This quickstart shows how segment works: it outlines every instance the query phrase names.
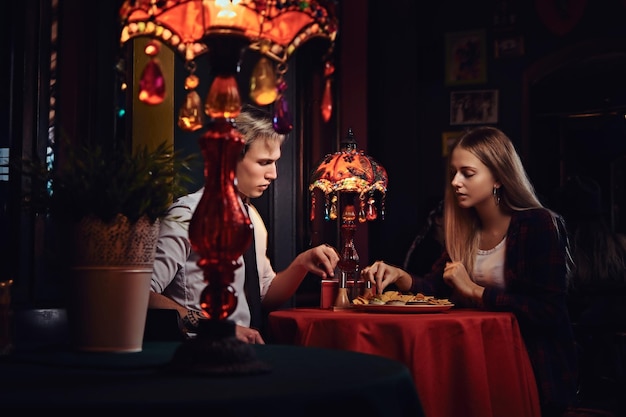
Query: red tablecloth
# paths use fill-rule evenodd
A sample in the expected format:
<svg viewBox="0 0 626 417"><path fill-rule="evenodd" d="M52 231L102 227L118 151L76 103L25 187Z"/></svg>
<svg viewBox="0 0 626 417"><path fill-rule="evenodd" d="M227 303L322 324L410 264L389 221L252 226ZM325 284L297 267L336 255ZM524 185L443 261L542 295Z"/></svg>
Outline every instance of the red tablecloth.
<svg viewBox="0 0 626 417"><path fill-rule="evenodd" d="M538 395L533 372L515 317L509 313L498 313L459 309L454 309L438 313L377 313L304 308L273 311L268 318L272 343L291 344L349 350L380 355L403 362L411 370L426 417L540 417Z"/></svg>

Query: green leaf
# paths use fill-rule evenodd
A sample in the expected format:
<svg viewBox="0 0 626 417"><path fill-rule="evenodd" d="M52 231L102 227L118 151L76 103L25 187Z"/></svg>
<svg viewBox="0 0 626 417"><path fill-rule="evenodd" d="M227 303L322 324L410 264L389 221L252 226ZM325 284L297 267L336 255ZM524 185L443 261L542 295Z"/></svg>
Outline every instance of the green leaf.
<svg viewBox="0 0 626 417"><path fill-rule="evenodd" d="M117 213L125 214L133 223L146 214L153 223L158 218L164 217L169 206L173 200L189 192L185 186L193 182L191 175L193 161L197 159L197 155L183 156L164 141L153 150L145 146L133 151L124 147L120 148L98 145L66 146L62 163L54 166L52 170L48 170L40 161L24 162L23 172L31 180L32 190L38 190L25 198L33 210L41 213L45 211L58 218L78 221L88 215L94 215L105 221L112 220ZM47 192L47 183L51 184L51 193Z"/></svg>

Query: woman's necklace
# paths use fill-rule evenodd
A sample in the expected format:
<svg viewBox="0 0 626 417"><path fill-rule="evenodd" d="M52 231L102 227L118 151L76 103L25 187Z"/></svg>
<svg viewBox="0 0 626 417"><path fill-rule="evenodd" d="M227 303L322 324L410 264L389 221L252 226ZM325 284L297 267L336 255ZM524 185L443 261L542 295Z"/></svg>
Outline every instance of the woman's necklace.
<svg viewBox="0 0 626 417"><path fill-rule="evenodd" d="M493 249L505 239L507 235L506 231L502 234L486 234L481 231L479 250L488 251Z"/></svg>

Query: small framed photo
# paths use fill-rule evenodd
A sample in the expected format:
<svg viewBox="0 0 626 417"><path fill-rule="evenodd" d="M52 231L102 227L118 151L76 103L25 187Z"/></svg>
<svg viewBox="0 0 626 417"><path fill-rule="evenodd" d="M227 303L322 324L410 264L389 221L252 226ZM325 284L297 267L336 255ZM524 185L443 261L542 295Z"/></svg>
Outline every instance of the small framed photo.
<svg viewBox="0 0 626 417"><path fill-rule="evenodd" d="M451 148L458 137L462 135L464 131L444 131L442 134L442 157L447 157Z"/></svg>
<svg viewBox="0 0 626 417"><path fill-rule="evenodd" d="M498 122L498 90L474 90L470 91L457 91L451 92L450 101L450 125L494 124Z"/></svg>
<svg viewBox="0 0 626 417"><path fill-rule="evenodd" d="M486 38L484 30L457 32L445 33L446 60L445 64L445 85L460 85L485 83L487 80L486 57L487 53L486 48Z"/></svg>
<svg viewBox="0 0 626 417"><path fill-rule="evenodd" d="M524 55L524 38L521 36L515 36L517 37L502 38L494 41L494 57L497 59L509 57L519 57Z"/></svg>

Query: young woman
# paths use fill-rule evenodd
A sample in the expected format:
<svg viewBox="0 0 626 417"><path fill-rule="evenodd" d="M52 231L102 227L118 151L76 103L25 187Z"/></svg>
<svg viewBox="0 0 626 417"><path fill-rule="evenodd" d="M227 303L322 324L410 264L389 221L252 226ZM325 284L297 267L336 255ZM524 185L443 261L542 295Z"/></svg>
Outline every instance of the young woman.
<svg viewBox="0 0 626 417"><path fill-rule="evenodd" d="M576 402L577 370L576 348L566 302L569 270L569 254L567 234L563 221L557 214L543 207L536 195L513 144L504 133L494 127L479 127L464 134L454 145L449 156L448 185L445 190L444 223L446 252L434 265L432 271L420 277L380 261L364 268L362 273L381 291L393 282L402 291L420 292L453 300L460 307L472 307L495 311L509 311L516 315L533 366L539 392L543 417L558 416Z"/></svg>

